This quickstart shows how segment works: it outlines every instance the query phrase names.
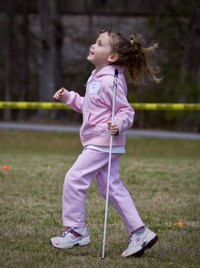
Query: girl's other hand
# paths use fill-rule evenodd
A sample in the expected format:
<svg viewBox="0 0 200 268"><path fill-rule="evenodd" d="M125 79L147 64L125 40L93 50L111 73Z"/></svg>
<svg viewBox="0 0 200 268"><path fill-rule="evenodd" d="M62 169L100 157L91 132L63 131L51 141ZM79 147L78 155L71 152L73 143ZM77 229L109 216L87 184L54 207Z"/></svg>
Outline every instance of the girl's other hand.
<svg viewBox="0 0 200 268"><path fill-rule="evenodd" d="M53 97L54 98L58 100L60 100L62 96L62 95L64 92L64 88L63 87L55 93Z"/></svg>
<svg viewBox="0 0 200 268"><path fill-rule="evenodd" d="M109 134L113 135L117 135L119 132L118 125L114 123L113 124L109 121L107 122L108 126L108 130Z"/></svg>

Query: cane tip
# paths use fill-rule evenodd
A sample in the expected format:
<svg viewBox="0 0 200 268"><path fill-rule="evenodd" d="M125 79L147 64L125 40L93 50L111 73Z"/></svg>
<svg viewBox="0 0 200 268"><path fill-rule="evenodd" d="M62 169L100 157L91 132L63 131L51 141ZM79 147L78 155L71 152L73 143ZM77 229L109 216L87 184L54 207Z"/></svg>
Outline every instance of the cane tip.
<svg viewBox="0 0 200 268"><path fill-rule="evenodd" d="M104 261L106 259L103 257L102 256L101 261Z"/></svg>

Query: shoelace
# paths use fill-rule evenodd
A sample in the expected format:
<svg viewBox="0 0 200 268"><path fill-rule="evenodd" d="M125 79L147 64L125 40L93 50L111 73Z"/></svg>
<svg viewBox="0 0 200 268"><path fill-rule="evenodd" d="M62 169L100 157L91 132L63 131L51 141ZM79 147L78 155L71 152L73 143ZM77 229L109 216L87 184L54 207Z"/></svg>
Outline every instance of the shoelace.
<svg viewBox="0 0 200 268"><path fill-rule="evenodd" d="M132 233L134 232L130 233L129 239L129 243L131 243L132 239L134 233Z"/></svg>
<svg viewBox="0 0 200 268"><path fill-rule="evenodd" d="M61 237L65 237L71 230L69 227L68 228L64 230L60 236Z"/></svg>
<svg viewBox="0 0 200 268"><path fill-rule="evenodd" d="M76 232L68 227L67 228L67 229L63 231L63 232L60 237L65 237L68 233L72 233L74 236L78 237L82 236L82 235Z"/></svg>

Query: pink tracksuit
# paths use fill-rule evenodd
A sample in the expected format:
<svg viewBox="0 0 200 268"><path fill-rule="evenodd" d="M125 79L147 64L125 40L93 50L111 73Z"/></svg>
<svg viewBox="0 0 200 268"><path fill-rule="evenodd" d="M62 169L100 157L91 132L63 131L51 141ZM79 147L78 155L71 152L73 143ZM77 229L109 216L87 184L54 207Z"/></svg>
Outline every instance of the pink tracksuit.
<svg viewBox="0 0 200 268"><path fill-rule="evenodd" d="M65 90L61 99L65 104L69 106L74 110L83 114L83 123L80 130L80 136L82 144L85 149L68 172L67 172L63 188L63 226L85 227L85 206L87 191L92 181L96 178L99 192L105 199L106 195L109 153L86 147L90 145L101 146L109 146L110 142L110 135L108 132L108 126L107 122L111 121L112 113L113 91L114 72L117 67L119 72L118 76L116 101L115 110L115 117L114 122L118 124L119 134L113 137L113 146L124 146L126 142L125 131L132 126L134 118L134 112L132 108L129 104L126 97L127 93L127 87L123 68L115 65L109 65L96 73L96 70L93 71L87 82L86 89L86 93L84 97L72 91ZM118 212L123 219L128 228L129 233L143 226L144 225L137 211L130 195L119 178L119 161L120 153L112 153L109 193L109 201Z"/></svg>

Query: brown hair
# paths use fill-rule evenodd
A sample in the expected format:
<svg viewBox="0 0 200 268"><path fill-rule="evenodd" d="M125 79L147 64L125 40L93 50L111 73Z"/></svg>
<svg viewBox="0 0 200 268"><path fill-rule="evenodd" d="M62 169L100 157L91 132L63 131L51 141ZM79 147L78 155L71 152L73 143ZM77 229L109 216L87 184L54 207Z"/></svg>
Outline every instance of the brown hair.
<svg viewBox="0 0 200 268"><path fill-rule="evenodd" d="M155 45L145 48L141 39L139 36L135 37L134 35L130 35L130 39L125 38L122 34L116 31L110 29L106 29L102 30L98 33L98 36L103 33L107 32L110 38L110 42L113 52L118 55L118 60L112 64L124 66L126 71L134 82L134 84L139 85L144 83L144 74L146 74L148 78L158 83L162 80L162 78L158 78L154 75L160 72L159 66L153 67L149 62L148 56L153 53L156 48L158 48L158 44L153 44Z"/></svg>

